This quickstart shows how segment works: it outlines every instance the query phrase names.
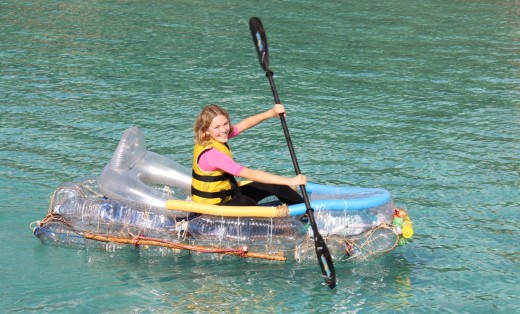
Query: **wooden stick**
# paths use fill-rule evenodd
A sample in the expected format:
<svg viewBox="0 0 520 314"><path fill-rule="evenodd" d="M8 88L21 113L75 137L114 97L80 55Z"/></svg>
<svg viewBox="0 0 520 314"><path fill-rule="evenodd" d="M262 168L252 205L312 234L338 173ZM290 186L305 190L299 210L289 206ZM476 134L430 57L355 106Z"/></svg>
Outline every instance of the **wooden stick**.
<svg viewBox="0 0 520 314"><path fill-rule="evenodd" d="M235 249L215 248L170 242L157 239L135 237L137 238L126 238L111 236L106 236L85 232L84 234L84 238L103 242L111 242L127 244L131 244L136 246L141 245L147 245L165 247L175 249L180 249L206 253L213 253L231 255L237 255L241 257L252 258L256 258L277 261L286 261L287 259L282 253L278 254L272 254L249 252L242 249Z"/></svg>

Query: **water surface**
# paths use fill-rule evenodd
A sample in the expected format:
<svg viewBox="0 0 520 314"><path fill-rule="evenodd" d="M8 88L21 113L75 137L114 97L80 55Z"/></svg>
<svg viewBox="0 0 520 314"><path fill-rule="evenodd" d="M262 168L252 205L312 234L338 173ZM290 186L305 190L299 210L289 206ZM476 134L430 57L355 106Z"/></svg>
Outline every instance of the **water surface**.
<svg viewBox="0 0 520 314"><path fill-rule="evenodd" d="M4 205L0 207L1 273L0 309L9 312L265 312L271 313L316 312L354 313L365 312L458 313L513 312L520 307L519 275L520 135L519 1L332 1L324 3L302 0L257 3L253 1L102 1L4 1L0 2L1 37L0 44L0 127L0 191ZM288 111L288 121L301 170L315 183L385 188L392 191L397 206L407 208L414 222L415 235L411 243L376 261L337 265L338 287L333 291L323 286L318 264L280 264L231 259L201 260L188 255L162 257L132 250L109 252L82 251L42 245L31 233L30 223L45 217L51 193L60 183L99 173L108 162L123 131L133 124L143 129L149 150L163 154L187 166L191 163L193 119L204 104L220 103L229 109L235 121L273 106L271 91L256 58L247 23L253 15L261 17L267 31L275 79L281 99ZM260 125L232 145L238 160L246 165L290 176L293 170L281 127L273 120Z"/></svg>

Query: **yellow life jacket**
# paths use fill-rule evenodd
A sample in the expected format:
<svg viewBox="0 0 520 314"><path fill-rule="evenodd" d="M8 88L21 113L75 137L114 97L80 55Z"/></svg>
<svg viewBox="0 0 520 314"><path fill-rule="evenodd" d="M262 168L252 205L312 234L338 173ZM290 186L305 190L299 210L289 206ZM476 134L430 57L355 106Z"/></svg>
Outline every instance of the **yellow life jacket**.
<svg viewBox="0 0 520 314"><path fill-rule="evenodd" d="M208 149L215 148L232 158L232 153L227 143L221 143L212 139L211 139L209 144L204 146L195 143L194 149L192 167L192 183L191 188L192 200L196 202L208 204L221 204L232 199L236 185L237 184L235 178L231 175L219 169L209 172L202 170L198 165L198 160L201 154Z"/></svg>

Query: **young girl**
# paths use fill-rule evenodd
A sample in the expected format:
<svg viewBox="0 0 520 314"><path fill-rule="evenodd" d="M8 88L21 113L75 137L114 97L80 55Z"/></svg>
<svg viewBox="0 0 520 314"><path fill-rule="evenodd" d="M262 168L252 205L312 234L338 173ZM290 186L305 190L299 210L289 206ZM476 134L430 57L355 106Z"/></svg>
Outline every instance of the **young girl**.
<svg viewBox="0 0 520 314"><path fill-rule="evenodd" d="M229 113L220 106L212 104L202 109L194 125L195 137L195 143L192 167L192 184L191 191L193 200L201 203L225 205L257 205L259 201L268 196L274 195L283 203L290 205L304 202L303 198L290 186L306 185L306 177L301 174L291 178L280 176L262 171L247 168L235 162L232 158L232 154L228 144L228 140L267 119L275 117L286 113L282 104L276 104L272 109L247 118L233 126L230 121ZM253 181L244 185L238 186L235 175Z"/></svg>

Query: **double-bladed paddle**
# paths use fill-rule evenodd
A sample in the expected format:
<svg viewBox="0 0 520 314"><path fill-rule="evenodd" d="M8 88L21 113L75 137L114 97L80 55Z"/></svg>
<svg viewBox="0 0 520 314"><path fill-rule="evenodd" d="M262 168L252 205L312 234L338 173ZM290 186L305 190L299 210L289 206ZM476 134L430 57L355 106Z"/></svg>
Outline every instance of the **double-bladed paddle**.
<svg viewBox="0 0 520 314"><path fill-rule="evenodd" d="M306 211L313 233L313 237L315 245L315 251L317 255L318 261L325 279L326 284L332 289L336 286L336 276L332 258L324 240L318 230L314 216L314 211L311 207L308 195L305 186L301 184L300 188L306 207ZM252 37L258 56L262 68L265 72L270 84L274 98L276 104L281 104L273 78L274 73L269 69L269 59L267 41L264 28L259 18L253 16L249 22L250 29ZM289 150L296 174L301 174L299 166L293 146L285 117L282 113L280 118Z"/></svg>

